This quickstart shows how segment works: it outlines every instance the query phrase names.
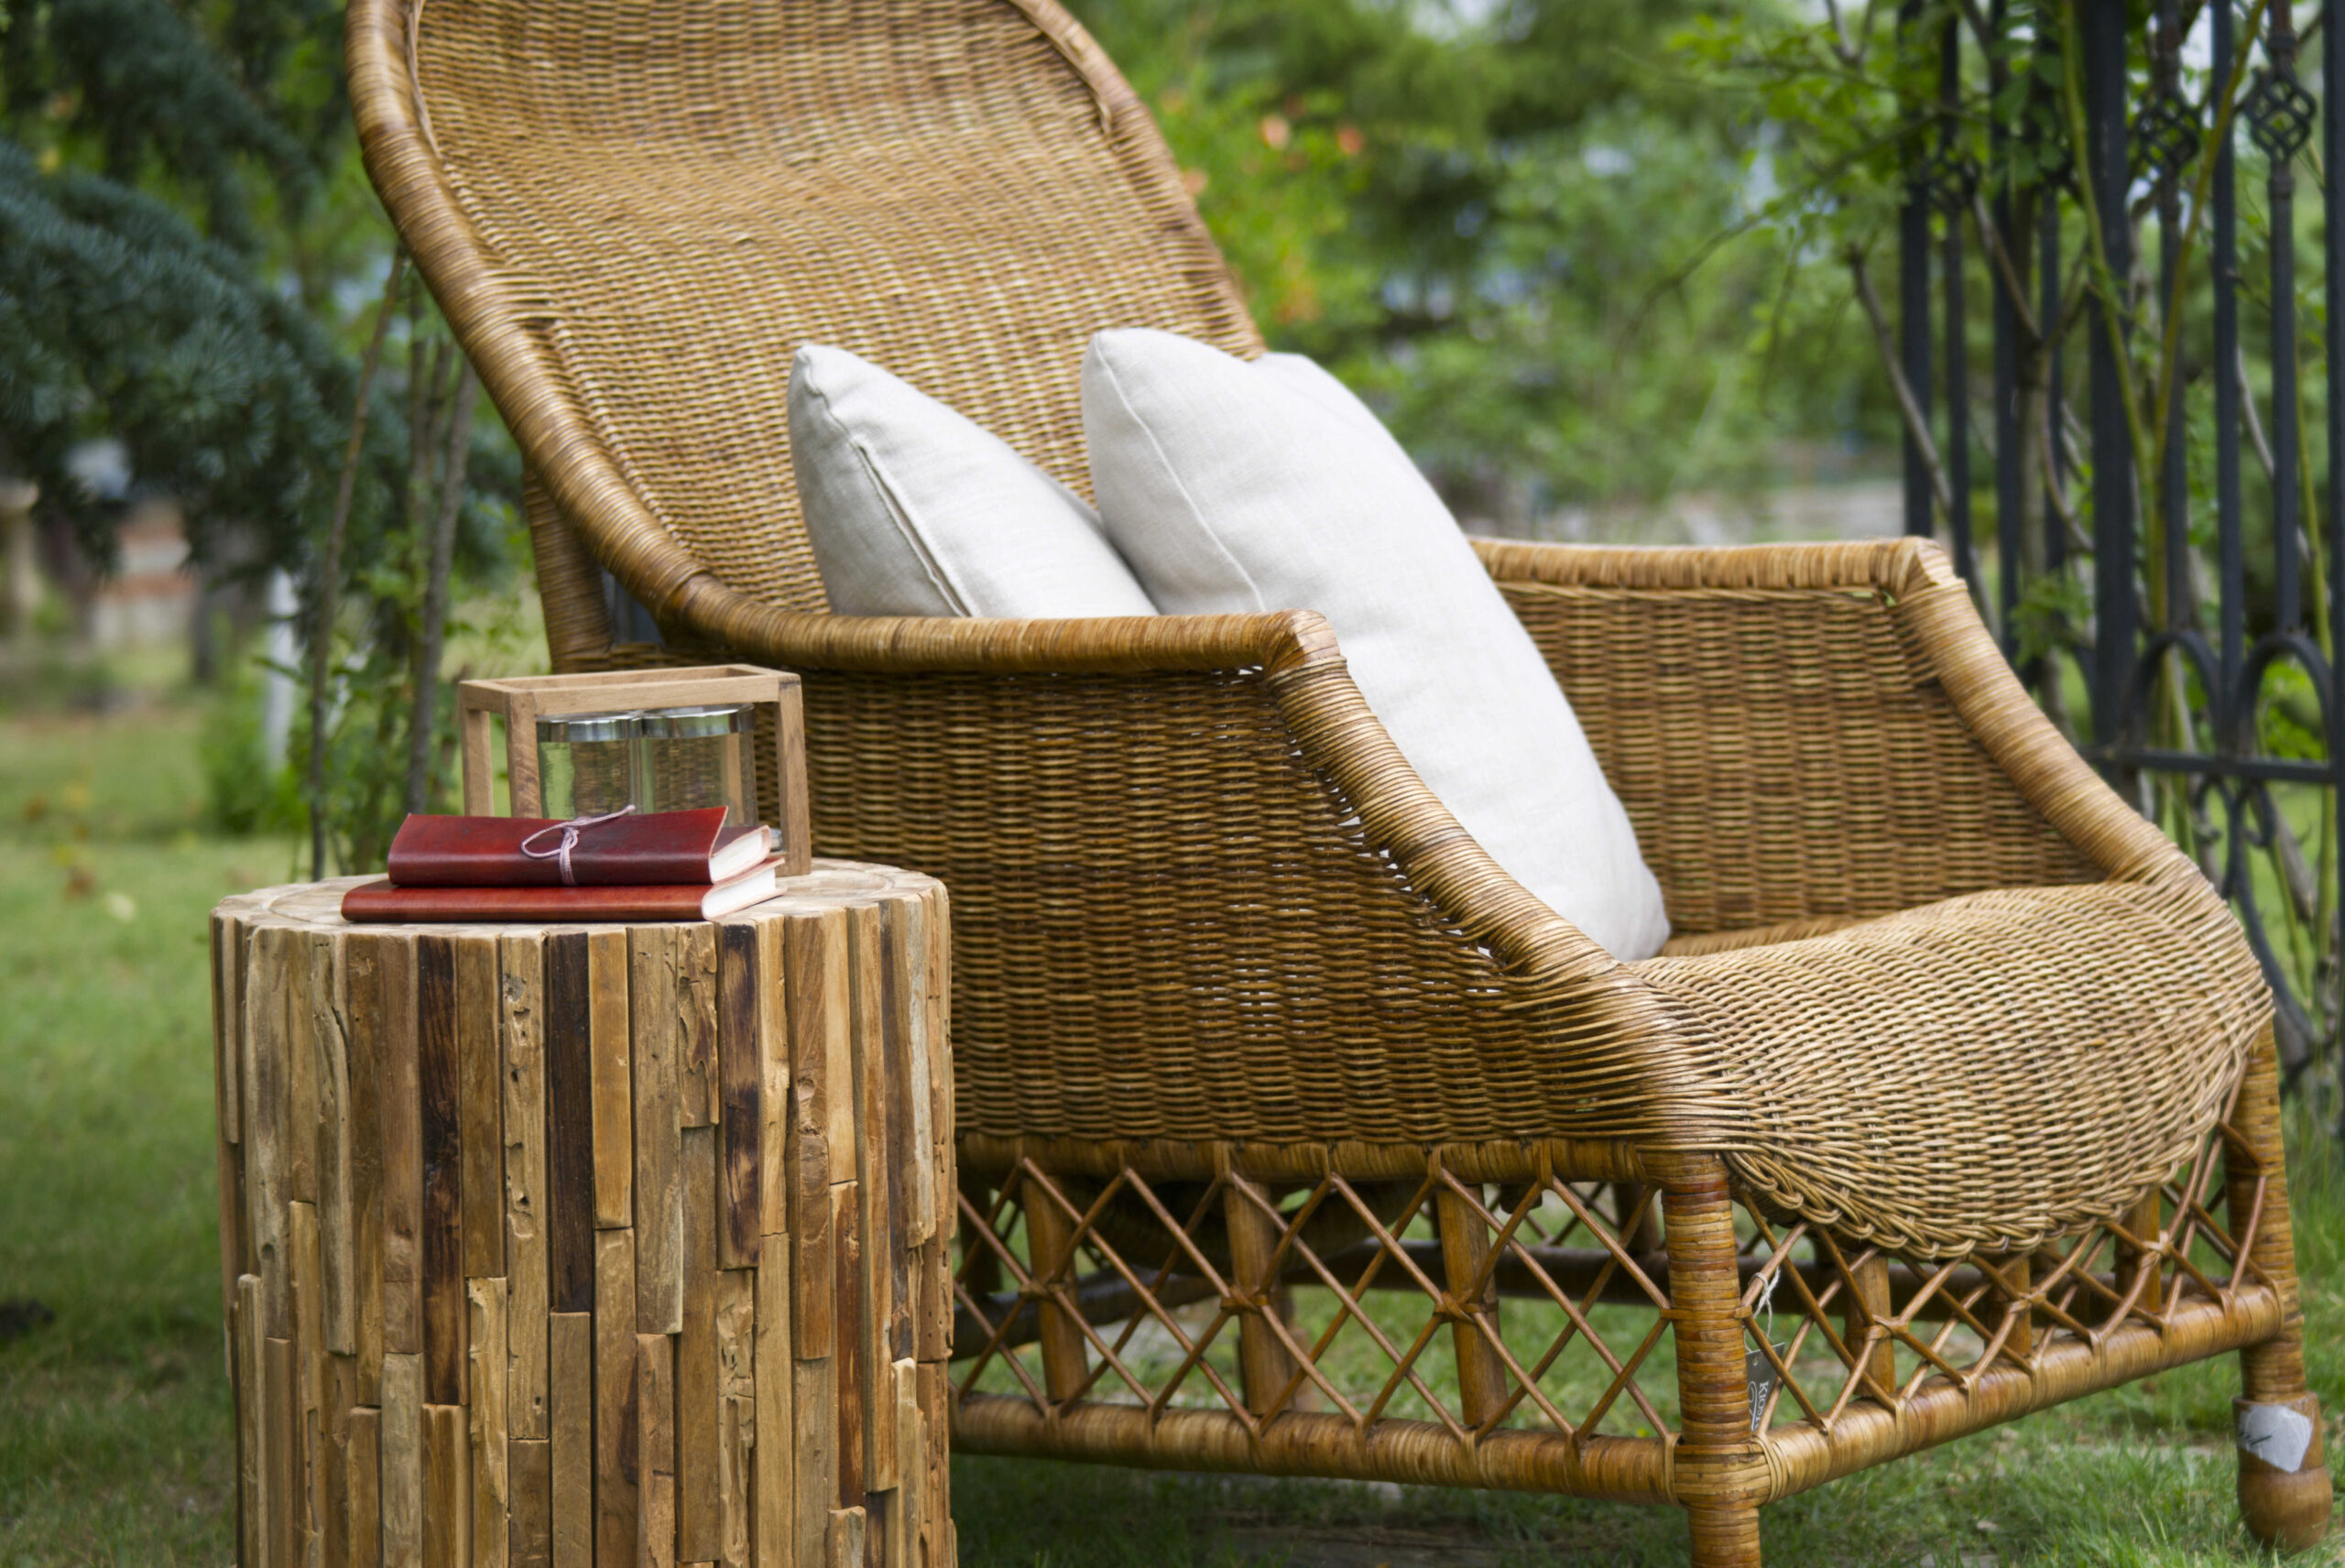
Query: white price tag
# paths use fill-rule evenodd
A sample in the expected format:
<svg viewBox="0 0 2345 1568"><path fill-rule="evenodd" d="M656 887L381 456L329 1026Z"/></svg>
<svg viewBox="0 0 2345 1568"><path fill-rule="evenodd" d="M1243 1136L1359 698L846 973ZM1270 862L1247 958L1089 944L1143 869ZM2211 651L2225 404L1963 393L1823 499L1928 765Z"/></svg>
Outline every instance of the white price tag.
<svg viewBox="0 0 2345 1568"><path fill-rule="evenodd" d="M2290 1407L2270 1404L2251 1404L2240 1408L2236 1419L2237 1447L2281 1471L2292 1474L2300 1469L2313 1438L2312 1420Z"/></svg>

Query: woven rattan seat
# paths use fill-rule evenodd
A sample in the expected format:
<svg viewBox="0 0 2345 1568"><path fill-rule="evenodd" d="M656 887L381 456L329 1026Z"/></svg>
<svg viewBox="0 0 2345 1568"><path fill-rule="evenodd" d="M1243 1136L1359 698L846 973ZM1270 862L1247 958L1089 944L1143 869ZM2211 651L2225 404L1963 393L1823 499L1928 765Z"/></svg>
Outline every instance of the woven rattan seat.
<svg viewBox="0 0 2345 1568"><path fill-rule="evenodd" d="M1756 1562L1756 1504L1884 1457L2177 1361L2243 1345L2252 1399L2303 1402L2264 988L2230 913L2190 863L2106 787L2030 703L1936 550L1920 541L1702 550L1482 544L1487 565L1565 687L1662 881L1677 937L1661 958L1620 965L1523 890L1470 840L1391 746L1314 613L1042 624L830 616L796 509L783 391L800 342L835 343L910 377L1080 489L1079 351L1098 327L1161 326L1249 355L1261 344L1145 110L1082 30L1046 0L529 5L508 0L356 0L349 11L352 86L370 175L525 454L539 578L557 669L748 658L804 675L818 846L940 876L954 900L953 1004L963 1220L955 1441L968 1447L1170 1465L1435 1479L1676 1500L1691 1509L1701 1562ZM2317 1452L2297 1473L2247 1471L2251 1523L2281 1536L2327 1516ZM1805 1325L1783 1354L1750 1331L1760 1293ZM616 640L618 590L657 619L659 644ZM1787 1356L1754 1425L1744 1356ZM1600 1363L1587 1391L1556 1379L1583 1353ZM1358 1391L1347 1338L1383 1371ZM1188 1346L1153 1371L1139 1344ZM1668 1323L1675 1376L1650 1361ZM1642 1311L1649 1332L1587 1313Z"/></svg>

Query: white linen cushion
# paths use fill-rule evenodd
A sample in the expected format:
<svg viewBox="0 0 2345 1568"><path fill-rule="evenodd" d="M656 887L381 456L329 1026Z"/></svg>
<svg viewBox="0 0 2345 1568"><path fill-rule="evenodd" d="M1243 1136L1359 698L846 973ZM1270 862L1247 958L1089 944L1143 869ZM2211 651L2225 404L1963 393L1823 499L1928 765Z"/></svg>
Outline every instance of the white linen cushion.
<svg viewBox="0 0 2345 1568"><path fill-rule="evenodd" d="M793 463L810 539L833 611L845 615L1040 618L1153 615L1155 609L1105 534L1093 507L980 426L889 373L843 349L809 343L795 355L788 396Z"/></svg>
<svg viewBox="0 0 2345 1568"><path fill-rule="evenodd" d="M1085 354L1082 387L1086 444L1105 528L1158 608L1168 615L1316 609L1331 624L1359 690L1422 779L1503 868L1615 956L1628 961L1656 953L1669 934L1660 888L1561 689L1448 512L1404 452L1357 397L1305 357L1272 354L1251 364L1171 332L1135 329L1099 332Z"/></svg>

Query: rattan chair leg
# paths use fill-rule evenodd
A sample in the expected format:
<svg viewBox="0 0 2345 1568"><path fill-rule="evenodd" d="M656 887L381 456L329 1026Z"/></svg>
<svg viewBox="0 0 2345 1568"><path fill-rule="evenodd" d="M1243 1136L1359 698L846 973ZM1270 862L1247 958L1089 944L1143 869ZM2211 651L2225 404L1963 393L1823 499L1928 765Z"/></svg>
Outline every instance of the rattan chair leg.
<svg viewBox="0 0 2345 1568"><path fill-rule="evenodd" d="M1472 1203L1459 1194L1444 1189L1435 1197L1445 1286L1459 1315L1453 1322L1452 1341L1458 1379L1463 1419L1467 1426L1479 1429L1498 1416L1509 1388L1505 1366L1474 1319L1478 1315L1495 1325L1500 1304L1494 1279L1487 1277L1491 1235Z"/></svg>
<svg viewBox="0 0 2345 1568"><path fill-rule="evenodd" d="M1225 1195L1224 1211L1227 1217L1234 1286L1238 1294L1259 1303L1261 1311L1241 1317L1238 1325L1242 1388L1248 1408L1256 1417L1267 1419L1281 1410L1280 1396L1295 1379L1296 1364L1272 1326L1271 1316L1279 1312L1275 1274L1280 1227L1262 1205L1269 1202L1260 1187L1241 1177L1233 1176Z"/></svg>
<svg viewBox="0 0 2345 1568"><path fill-rule="evenodd" d="M1646 1160L1661 1187L1680 1395L1681 1432L1674 1465L1673 1490L1689 1515L1694 1568L1758 1568L1761 1560L1758 1510L1767 1486L1767 1471L1751 1428L1732 1207L1724 1163L1715 1157L1656 1153Z"/></svg>
<svg viewBox="0 0 2345 1568"><path fill-rule="evenodd" d="M2285 1306L2281 1334L2241 1351L2243 1397L2235 1401L2239 1451L2238 1493L2244 1523L2260 1541L2291 1551L2314 1545L2326 1534L2332 1507L2332 1486L2322 1446L2320 1411L2305 1380L2302 1321L2293 1249L2274 1050L2268 1029L2250 1062L2232 1124L2248 1147L2232 1149L2226 1160L2229 1218L2233 1236L2253 1232L2249 1266L2278 1290Z"/></svg>
<svg viewBox="0 0 2345 1568"><path fill-rule="evenodd" d="M1027 1180L1021 1206L1029 1236L1031 1274L1043 1289L1071 1290L1074 1280L1074 1223L1043 1188L1031 1177ZM1080 1322L1053 1297L1046 1295L1038 1302L1039 1335L1047 1392L1053 1403L1062 1405L1074 1398L1088 1380L1087 1353Z"/></svg>

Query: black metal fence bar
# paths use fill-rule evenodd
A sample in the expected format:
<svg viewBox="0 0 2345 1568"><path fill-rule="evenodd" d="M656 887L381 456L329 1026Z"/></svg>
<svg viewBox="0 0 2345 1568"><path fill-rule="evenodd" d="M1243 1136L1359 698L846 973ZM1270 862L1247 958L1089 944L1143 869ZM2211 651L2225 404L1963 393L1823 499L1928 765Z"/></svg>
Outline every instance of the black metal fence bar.
<svg viewBox="0 0 2345 1568"><path fill-rule="evenodd" d="M2345 1089L2338 989L2345 869L2332 815L2345 779L2345 701L2329 655L2335 615L2345 603L2345 21L2333 0L2301 31L2289 0L2156 0L2143 27L2122 0L1995 0L1991 6L1906 0L1898 10L1903 48L1936 53L1907 81L1936 82L1935 102L1915 102L1901 212L1899 365L1932 442L1909 430L1904 446L1905 528L1943 535L1996 623L2001 643L2057 720L2069 723L2067 654L2081 666L2087 755L2183 841L2233 901L2276 994L2282 1050L2295 1081L2317 1065ZM1967 266L1984 278L1991 304L1991 397L1983 452L1995 465L1994 583L1972 555ZM2322 212L2319 387L2303 387L2296 206L2300 164L2316 139ZM2262 158L2262 279L2243 278L2237 138L2242 131ZM2267 716L2306 686L2322 754L2271 755ZM2090 620L2047 637L2040 627L2066 601L2072 540L2089 541ZM2255 349L2268 366L2268 397L2252 386L2240 296L2267 289ZM2082 430L2072 430L2064 360L2080 332L2086 359ZM2139 275L2135 234L2145 218L2156 228L2155 287ZM2325 395L2319 453L2305 452L2302 397ZM2320 98L2299 81L2297 54L2319 32ZM2284 808L2274 789L2318 790L2319 813ZM2213 528L2194 517L2193 480L2209 485ZM2205 27L2197 70L2187 32ZM1985 91L1964 86L1971 59Z"/></svg>

